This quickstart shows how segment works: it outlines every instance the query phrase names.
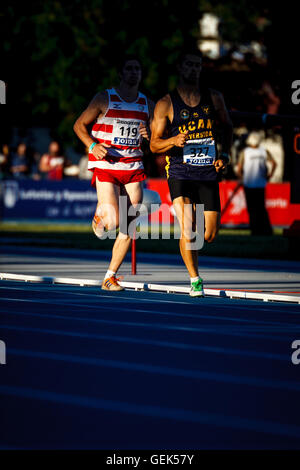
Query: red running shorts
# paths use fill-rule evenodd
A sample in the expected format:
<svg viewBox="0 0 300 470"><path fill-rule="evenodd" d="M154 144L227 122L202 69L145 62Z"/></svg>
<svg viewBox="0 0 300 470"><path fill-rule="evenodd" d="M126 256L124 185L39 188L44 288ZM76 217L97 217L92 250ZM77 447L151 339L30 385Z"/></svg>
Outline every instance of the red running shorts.
<svg viewBox="0 0 300 470"><path fill-rule="evenodd" d="M93 176L90 184L94 187L96 186L96 178L101 182L110 182L119 186L121 185L125 185L129 183L144 181L147 177L143 169L135 170L104 170L97 168L93 168Z"/></svg>

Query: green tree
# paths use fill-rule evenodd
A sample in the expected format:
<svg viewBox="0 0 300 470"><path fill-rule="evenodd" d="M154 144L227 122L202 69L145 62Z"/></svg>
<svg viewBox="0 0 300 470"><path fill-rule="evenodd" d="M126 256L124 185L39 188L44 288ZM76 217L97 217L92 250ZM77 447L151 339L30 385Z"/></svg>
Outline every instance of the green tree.
<svg viewBox="0 0 300 470"><path fill-rule="evenodd" d="M262 8L257 0L242 0L236 4L233 0L225 4L219 1L191 0L185 5L169 0L154 0L148 4L133 0L85 0L37 0L28 5L13 1L1 7L0 18L3 24L3 61L6 66L6 75L9 86L11 120L14 125L23 125L42 124L51 126L67 144L78 145L78 140L74 135L72 127L76 118L97 91L118 82L117 65L125 52L136 54L141 58L144 68L143 90L155 100L175 85L176 73L174 65L181 48L187 40L196 44L199 32L199 18L204 11L213 11L222 17L224 37L236 41L247 37L253 29L253 25Z"/></svg>

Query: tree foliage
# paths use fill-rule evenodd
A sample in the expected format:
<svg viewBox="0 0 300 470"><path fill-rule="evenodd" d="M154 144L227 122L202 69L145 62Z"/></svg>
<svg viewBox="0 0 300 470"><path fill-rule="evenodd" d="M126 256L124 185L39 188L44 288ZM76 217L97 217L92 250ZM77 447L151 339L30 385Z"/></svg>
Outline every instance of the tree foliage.
<svg viewBox="0 0 300 470"><path fill-rule="evenodd" d="M223 33L225 38L235 41L243 39L253 31L253 24L263 8L257 0L250 2L246 0L221 2L213 0L191 0L185 4L168 0L153 0L147 3L133 0L85 0L35 0L31 4L11 2L1 7L0 18L3 25L3 61L5 65L4 79L8 82L10 102L12 107L14 124L41 124L55 127L58 133L66 142L74 144L76 140L72 128L74 121L97 91L118 82L117 65L125 52L136 54L141 58L144 69L143 89L151 97L155 99L166 93L168 89L174 87L176 74L174 66L181 47L188 41L196 43L199 32L199 19L204 11L214 11L223 18Z"/></svg>

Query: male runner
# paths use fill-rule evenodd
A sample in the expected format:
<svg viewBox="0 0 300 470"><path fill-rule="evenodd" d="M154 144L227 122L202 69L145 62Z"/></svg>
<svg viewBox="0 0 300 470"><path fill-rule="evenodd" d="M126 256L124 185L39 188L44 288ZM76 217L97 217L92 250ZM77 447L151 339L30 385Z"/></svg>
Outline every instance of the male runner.
<svg viewBox="0 0 300 470"><path fill-rule="evenodd" d="M143 166L141 144L143 138L149 139L149 133L146 126L153 114L154 104L149 100L138 90L142 73L140 61L133 57L126 57L120 67L120 82L118 87L105 90L96 94L84 112L79 116L74 125L74 131L80 139L89 149L89 159L88 168L93 171L92 185L96 186L98 201L96 212L92 223L95 234L100 238L105 230L115 230L119 225L120 216L119 195L127 196L128 209L131 205L136 208L141 203L143 195L142 182L146 177ZM123 290L118 281L116 274L124 259L131 243L131 239L128 233L124 233L120 230L113 247L111 262L102 284L102 289L113 291ZM94 123L91 134L87 131L90 123ZM127 226L134 219L127 217L128 222Z"/></svg>
<svg viewBox="0 0 300 470"><path fill-rule="evenodd" d="M199 276L198 267L198 250L189 249L190 239L184 225L184 218L187 211L187 204L192 205L192 221L195 220L195 203L204 204L205 241L212 242L217 235L220 223L220 209L219 186L220 172L225 169L229 159L229 155L232 139L232 124L227 111L222 94L218 91L201 87L200 82L200 74L202 66L202 53L197 49L183 52L178 62L179 82L176 90L168 94L158 101L155 107L150 148L153 153L166 153L166 171L171 198L181 230L180 251L191 280L190 296L204 296L203 281ZM221 131L222 152L219 156L216 144L216 131Z"/></svg>

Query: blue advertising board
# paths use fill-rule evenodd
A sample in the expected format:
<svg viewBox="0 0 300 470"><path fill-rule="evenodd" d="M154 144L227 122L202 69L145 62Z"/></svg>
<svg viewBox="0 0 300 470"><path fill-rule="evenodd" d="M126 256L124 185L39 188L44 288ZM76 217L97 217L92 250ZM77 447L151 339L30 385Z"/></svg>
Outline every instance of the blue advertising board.
<svg viewBox="0 0 300 470"><path fill-rule="evenodd" d="M25 180L7 180L1 182L1 208L0 215L2 220L17 220L44 219L48 221L55 220L65 221L72 220L84 221L91 220L94 214L97 203L97 196L96 191L91 185L90 181L80 180L46 181L46 180L39 181Z"/></svg>

